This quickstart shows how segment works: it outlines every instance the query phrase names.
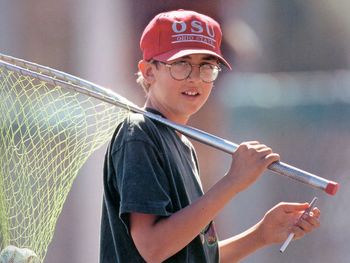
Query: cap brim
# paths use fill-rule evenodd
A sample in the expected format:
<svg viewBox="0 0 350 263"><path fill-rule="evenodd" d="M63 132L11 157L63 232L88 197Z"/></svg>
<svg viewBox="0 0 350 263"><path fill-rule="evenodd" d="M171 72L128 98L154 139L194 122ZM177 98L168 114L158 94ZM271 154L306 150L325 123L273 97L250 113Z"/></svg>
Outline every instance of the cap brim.
<svg viewBox="0 0 350 263"><path fill-rule="evenodd" d="M230 65L221 55L209 50L203 49L175 49L154 57L152 59L157 60L163 62L167 62L186 56L193 54L208 54L218 58L223 64L231 70L233 69Z"/></svg>

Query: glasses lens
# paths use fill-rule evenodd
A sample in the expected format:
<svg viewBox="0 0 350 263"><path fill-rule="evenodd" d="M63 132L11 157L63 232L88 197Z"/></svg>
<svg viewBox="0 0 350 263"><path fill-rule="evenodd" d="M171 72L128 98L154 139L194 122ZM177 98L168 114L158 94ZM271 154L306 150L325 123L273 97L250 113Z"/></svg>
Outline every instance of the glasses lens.
<svg viewBox="0 0 350 263"><path fill-rule="evenodd" d="M188 62L184 61L180 61L171 64L169 65L168 63L167 67L169 67L171 76L176 80L183 80L188 78L192 71L192 65ZM221 70L219 66L208 63L205 63L199 66L200 70L200 77L202 81L209 83L213 82L218 76L220 70Z"/></svg>
<svg viewBox="0 0 350 263"><path fill-rule="evenodd" d="M172 64L171 63L170 72L171 74L174 79L179 80L183 80L187 78L191 72L191 64L187 63L189 62L180 61Z"/></svg>
<svg viewBox="0 0 350 263"><path fill-rule="evenodd" d="M213 82L218 76L220 69L218 66L210 64L202 64L200 67L200 76L202 80L202 81L207 82Z"/></svg>

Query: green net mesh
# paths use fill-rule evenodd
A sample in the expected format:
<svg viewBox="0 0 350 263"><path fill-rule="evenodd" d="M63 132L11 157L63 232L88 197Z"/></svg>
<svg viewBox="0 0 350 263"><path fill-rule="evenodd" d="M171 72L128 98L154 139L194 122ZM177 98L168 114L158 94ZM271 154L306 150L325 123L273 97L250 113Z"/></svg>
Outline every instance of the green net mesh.
<svg viewBox="0 0 350 263"><path fill-rule="evenodd" d="M15 72L0 66L0 250L9 245L33 250L43 262L49 244L52 239L57 219L60 213L65 200L78 171L92 152L109 140L116 126L126 115L127 111L83 94L30 77Z"/></svg>

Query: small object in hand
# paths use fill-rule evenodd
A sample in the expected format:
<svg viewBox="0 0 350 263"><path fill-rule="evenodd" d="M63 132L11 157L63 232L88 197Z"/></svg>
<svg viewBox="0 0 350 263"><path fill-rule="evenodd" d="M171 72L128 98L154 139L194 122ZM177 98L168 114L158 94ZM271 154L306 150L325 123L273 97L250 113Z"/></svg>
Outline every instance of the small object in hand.
<svg viewBox="0 0 350 263"><path fill-rule="evenodd" d="M289 235L283 244L280 249L280 252L283 253L287 247L294 237L294 233L290 233ZM314 197L310 204L309 208L306 209L300 218L303 218L304 216L309 214L312 210L313 209L318 198L316 197Z"/></svg>

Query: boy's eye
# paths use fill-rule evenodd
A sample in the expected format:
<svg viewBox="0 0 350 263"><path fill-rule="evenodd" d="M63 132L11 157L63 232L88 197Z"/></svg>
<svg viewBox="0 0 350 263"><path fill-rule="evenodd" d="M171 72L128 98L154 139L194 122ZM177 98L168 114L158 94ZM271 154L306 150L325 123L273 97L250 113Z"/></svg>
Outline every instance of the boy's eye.
<svg viewBox="0 0 350 263"><path fill-rule="evenodd" d="M179 69L184 69L191 68L191 64L189 62L185 61L179 61L174 63L173 62L172 67Z"/></svg>
<svg viewBox="0 0 350 263"><path fill-rule="evenodd" d="M174 62L173 64L178 65L183 65L190 64L186 61L176 61L178 62Z"/></svg>
<svg viewBox="0 0 350 263"><path fill-rule="evenodd" d="M215 65L210 63L201 63L200 66L203 67L201 66L206 67L212 68L216 66Z"/></svg>

